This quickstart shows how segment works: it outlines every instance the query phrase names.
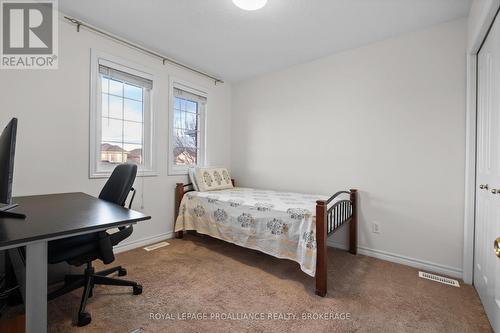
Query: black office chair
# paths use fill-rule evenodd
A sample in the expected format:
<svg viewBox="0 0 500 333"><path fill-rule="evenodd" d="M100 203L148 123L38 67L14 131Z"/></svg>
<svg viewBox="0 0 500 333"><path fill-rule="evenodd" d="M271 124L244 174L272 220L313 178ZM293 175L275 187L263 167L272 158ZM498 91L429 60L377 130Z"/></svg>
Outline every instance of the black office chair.
<svg viewBox="0 0 500 333"><path fill-rule="evenodd" d="M62 239L49 242L48 249L48 260L50 264L56 264L64 261L74 266L87 265L84 274L76 274L66 275L64 286L48 295L48 301L81 287L84 289L78 313L78 326L85 326L91 322L91 316L85 309L88 298L92 297L94 285L106 285L129 286L133 288L133 294L138 295L142 293L142 286L135 282L108 277L111 273L118 272L118 276L124 276L128 273L120 266L104 270L99 272L95 272L91 262L97 259L101 259L105 265L114 261L113 246L130 236L133 230L132 225L125 227L120 227L118 231L111 234L105 231ZM132 190L132 197L129 204L130 209L136 191L132 188L137 172L137 165L123 164L116 167L100 193L98 198L124 206L128 195Z"/></svg>

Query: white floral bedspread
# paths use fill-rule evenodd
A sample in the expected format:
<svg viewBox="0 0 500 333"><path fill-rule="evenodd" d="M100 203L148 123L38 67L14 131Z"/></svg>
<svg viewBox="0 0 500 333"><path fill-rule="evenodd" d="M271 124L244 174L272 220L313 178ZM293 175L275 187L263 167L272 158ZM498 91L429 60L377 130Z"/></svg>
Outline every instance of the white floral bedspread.
<svg viewBox="0 0 500 333"><path fill-rule="evenodd" d="M289 259L298 262L302 270L311 276L315 276L316 262L315 212L316 200L325 200L329 198L321 195L312 195L245 188L235 188L209 192L189 192L185 194L181 203L179 215L176 221L175 231L186 230L191 230L248 248L254 249L279 258Z"/></svg>

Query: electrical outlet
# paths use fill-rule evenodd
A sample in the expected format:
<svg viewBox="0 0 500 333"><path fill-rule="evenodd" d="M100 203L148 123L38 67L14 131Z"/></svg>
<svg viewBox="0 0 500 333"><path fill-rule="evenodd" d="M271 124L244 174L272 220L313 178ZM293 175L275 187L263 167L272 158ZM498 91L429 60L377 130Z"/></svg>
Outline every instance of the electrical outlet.
<svg viewBox="0 0 500 333"><path fill-rule="evenodd" d="M375 233L380 233L380 226L378 222L373 222L372 225L372 232Z"/></svg>

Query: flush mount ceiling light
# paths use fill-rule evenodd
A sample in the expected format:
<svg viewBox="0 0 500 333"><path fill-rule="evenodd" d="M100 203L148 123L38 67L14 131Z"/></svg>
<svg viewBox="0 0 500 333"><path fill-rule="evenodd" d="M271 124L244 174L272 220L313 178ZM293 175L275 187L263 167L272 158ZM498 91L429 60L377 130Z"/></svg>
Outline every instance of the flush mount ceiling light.
<svg viewBox="0 0 500 333"><path fill-rule="evenodd" d="M244 10L252 11L260 9L266 5L267 1L268 0L232 0L233 3L238 7Z"/></svg>

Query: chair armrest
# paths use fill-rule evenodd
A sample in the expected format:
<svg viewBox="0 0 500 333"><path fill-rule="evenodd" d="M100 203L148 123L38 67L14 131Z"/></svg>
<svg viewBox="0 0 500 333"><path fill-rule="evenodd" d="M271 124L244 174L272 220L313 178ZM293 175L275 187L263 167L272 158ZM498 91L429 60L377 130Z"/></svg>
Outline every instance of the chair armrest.
<svg viewBox="0 0 500 333"><path fill-rule="evenodd" d="M135 188L132 187L130 191L132 192L132 196L130 201L129 204L128 208L131 209L134 198L135 198L136 192Z"/></svg>

